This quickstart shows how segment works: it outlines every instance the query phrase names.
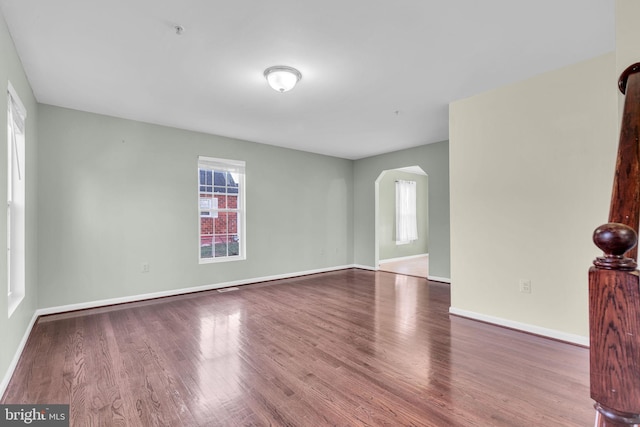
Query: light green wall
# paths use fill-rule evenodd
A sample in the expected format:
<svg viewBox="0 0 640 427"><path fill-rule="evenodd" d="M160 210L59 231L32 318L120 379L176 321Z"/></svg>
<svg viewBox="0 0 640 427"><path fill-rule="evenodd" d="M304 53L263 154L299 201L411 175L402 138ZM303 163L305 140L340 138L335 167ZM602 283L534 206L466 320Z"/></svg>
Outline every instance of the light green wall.
<svg viewBox="0 0 640 427"><path fill-rule="evenodd" d="M352 161L204 134L49 106L41 105L39 110L40 154L39 183L40 275L40 307L49 307L283 274L352 264L353 238L352 231ZM247 239L247 260L198 265L197 162L198 155L246 161ZM142 262L149 262L150 273L142 273Z"/></svg>
<svg viewBox="0 0 640 427"><path fill-rule="evenodd" d="M379 193L378 202L378 225L377 230L378 234L379 260L393 259L428 253L428 179L427 175L421 175L395 170L384 171L379 181L378 188ZM395 235L395 213L396 195L395 186L396 180L416 181L416 208L418 235L418 239L407 244L397 245Z"/></svg>
<svg viewBox="0 0 640 427"><path fill-rule="evenodd" d="M587 271L599 251L591 241L593 230L607 219L617 140L617 125L615 55L611 53L450 104L451 242L452 277L451 294L453 308L583 337L588 337L588 296ZM532 292L528 294L519 292L519 279L531 280Z"/></svg>
<svg viewBox="0 0 640 427"><path fill-rule="evenodd" d="M39 109L39 133L45 135L40 148L39 184L40 274L45 278L39 285L40 307L45 308L283 274L349 265L370 256L369 260L357 262L374 268L375 245L374 200L375 180L383 170L418 165L429 174L429 228L431 275L448 279L448 158L447 141L356 161L352 161L55 107L42 104ZM197 201L195 164L198 155L243 160L247 161L247 261L201 265L197 264ZM150 263L150 273L141 273L141 263ZM367 187L362 192L354 192L354 186ZM359 232L363 225L372 232Z"/></svg>
<svg viewBox="0 0 640 427"><path fill-rule="evenodd" d="M38 137L36 124L38 119L36 102L2 15L0 13L0 85L2 89L0 113L0 127L4 135L0 140L0 193L5 201L7 197L7 132L7 104L6 97L8 81L10 81L27 110L26 131L26 198L26 282L25 297L11 317L7 319L7 257L3 254L0 258L0 326L0 381L9 380L3 376L7 371L32 318L37 306L37 285L38 281L37 262L38 237L37 230L37 172L38 168L37 153ZM1 208L0 213L0 240L6 249L7 225L6 208ZM4 388L0 386L0 392Z"/></svg>
<svg viewBox="0 0 640 427"><path fill-rule="evenodd" d="M359 265L376 267L375 218L375 181L383 171L411 166L420 166L429 177L428 205L429 209L428 219L429 225L429 253L430 259L429 276L446 279L450 278L449 243L449 147L448 141L444 141L354 161L354 262Z"/></svg>

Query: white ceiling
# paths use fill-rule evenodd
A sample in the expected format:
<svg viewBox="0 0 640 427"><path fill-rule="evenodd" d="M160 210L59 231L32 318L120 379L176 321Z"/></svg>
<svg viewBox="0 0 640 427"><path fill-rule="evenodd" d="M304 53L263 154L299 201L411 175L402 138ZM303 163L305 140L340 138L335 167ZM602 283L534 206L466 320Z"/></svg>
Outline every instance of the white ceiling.
<svg viewBox="0 0 640 427"><path fill-rule="evenodd" d="M0 0L1 8L38 102L347 158L355 159L448 139L448 102L615 50L614 0L321 0L255 0L233 1L207 0ZM271 90L262 76L265 67L284 64L299 69L304 77L296 88L284 95ZM176 35L174 25L185 27L183 35Z"/></svg>

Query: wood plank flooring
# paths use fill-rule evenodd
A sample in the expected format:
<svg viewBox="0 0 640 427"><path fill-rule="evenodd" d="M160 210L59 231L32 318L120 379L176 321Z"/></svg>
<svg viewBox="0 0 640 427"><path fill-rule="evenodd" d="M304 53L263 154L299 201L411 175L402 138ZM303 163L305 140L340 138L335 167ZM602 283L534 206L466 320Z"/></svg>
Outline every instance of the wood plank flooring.
<svg viewBox="0 0 640 427"><path fill-rule="evenodd" d="M71 403L71 426L506 426L592 426L594 417L588 386L588 349L448 315L449 286L403 275L352 269L245 286L236 291L221 293L214 291L39 318L3 399L3 403Z"/></svg>
<svg viewBox="0 0 640 427"><path fill-rule="evenodd" d="M379 262L379 270L390 272L426 278L428 277L428 272L429 260L428 255L407 259L396 261Z"/></svg>

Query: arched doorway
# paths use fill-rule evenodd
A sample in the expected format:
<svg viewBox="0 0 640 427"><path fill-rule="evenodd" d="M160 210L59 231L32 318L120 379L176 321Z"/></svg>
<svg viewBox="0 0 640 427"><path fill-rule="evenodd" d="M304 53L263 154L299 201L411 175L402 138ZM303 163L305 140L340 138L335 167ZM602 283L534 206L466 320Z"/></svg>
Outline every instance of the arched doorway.
<svg viewBox="0 0 640 427"><path fill-rule="evenodd" d="M375 260L377 269L422 277L428 277L428 243L429 239L428 218L428 176L424 170L418 166L411 166L383 171L375 181ZM399 180L416 181L416 213L418 220L418 239L407 244L399 244L396 239L395 232L395 183Z"/></svg>

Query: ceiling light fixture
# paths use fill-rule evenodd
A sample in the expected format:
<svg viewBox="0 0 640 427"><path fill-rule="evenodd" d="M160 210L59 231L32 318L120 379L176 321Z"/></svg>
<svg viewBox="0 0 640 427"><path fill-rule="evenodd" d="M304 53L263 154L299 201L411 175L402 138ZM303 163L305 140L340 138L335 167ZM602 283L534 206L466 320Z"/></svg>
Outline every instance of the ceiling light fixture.
<svg viewBox="0 0 640 427"><path fill-rule="evenodd" d="M290 90L301 80L302 76L300 72L294 68L286 66L274 66L267 68L264 72L264 76L271 87L278 92L286 92Z"/></svg>

